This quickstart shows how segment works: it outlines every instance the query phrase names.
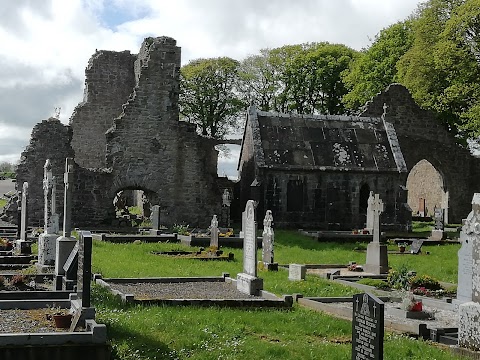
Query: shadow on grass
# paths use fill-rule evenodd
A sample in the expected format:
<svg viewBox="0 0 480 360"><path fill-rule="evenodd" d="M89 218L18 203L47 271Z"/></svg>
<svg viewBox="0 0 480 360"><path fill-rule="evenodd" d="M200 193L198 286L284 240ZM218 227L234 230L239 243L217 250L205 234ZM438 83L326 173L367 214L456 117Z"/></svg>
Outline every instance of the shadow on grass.
<svg viewBox="0 0 480 360"><path fill-rule="evenodd" d="M354 249L358 245L350 241L347 243L340 240L338 242L332 241L323 241L321 242L316 239L312 237L307 236L300 233L293 233L292 231L282 230L277 230L275 233L275 244L284 246L289 247L298 247L303 249L314 250L327 250L340 249L350 251Z"/></svg>

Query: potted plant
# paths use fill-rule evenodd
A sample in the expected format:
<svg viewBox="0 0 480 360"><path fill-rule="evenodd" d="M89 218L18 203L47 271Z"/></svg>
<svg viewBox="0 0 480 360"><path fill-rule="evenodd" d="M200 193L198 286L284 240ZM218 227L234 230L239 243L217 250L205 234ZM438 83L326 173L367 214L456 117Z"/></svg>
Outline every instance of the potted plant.
<svg viewBox="0 0 480 360"><path fill-rule="evenodd" d="M72 321L72 319L73 315L66 310L59 307L52 307L47 315L47 320L52 320L53 318L56 328L60 328L64 329L66 328L70 328Z"/></svg>
<svg viewBox="0 0 480 360"><path fill-rule="evenodd" d="M398 243L397 246L398 244L398 248L401 253L404 253L406 249L406 247L409 245L406 243Z"/></svg>

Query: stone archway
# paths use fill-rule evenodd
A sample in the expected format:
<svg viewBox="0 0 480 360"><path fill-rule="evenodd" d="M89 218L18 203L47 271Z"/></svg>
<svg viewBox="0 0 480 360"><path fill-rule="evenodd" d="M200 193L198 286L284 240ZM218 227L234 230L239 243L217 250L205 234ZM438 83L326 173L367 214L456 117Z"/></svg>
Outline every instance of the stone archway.
<svg viewBox="0 0 480 360"><path fill-rule="evenodd" d="M433 216L435 207L444 207L445 205L446 191L444 183L444 178L440 172L426 159L422 159L412 167L407 178L406 186L408 190L408 203L414 215Z"/></svg>

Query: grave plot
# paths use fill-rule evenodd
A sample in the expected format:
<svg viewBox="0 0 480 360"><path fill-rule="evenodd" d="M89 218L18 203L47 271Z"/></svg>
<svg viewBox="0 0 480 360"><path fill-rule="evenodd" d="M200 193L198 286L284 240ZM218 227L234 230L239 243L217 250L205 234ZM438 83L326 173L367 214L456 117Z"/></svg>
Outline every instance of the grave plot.
<svg viewBox="0 0 480 360"><path fill-rule="evenodd" d="M230 252L231 253L224 254L223 250L209 249L200 248L198 251L185 251L181 250L163 251L152 251L151 253L155 255L174 257L180 259L192 259L206 261L234 261L234 254Z"/></svg>
<svg viewBox="0 0 480 360"><path fill-rule="evenodd" d="M293 300L291 296L284 296L280 298L269 292L263 290L263 280L257 277L257 245L254 201L248 201L245 213L243 244L243 271L234 279L227 274L221 277L188 277L166 278L118 278L102 279L100 275L95 277L97 284L107 287L124 302L130 302L140 304L200 305L205 306L250 307L291 307ZM271 254L265 256L265 261L273 261L273 247ZM218 239L210 239L214 245ZM217 225L212 221L213 226Z"/></svg>
<svg viewBox="0 0 480 360"><path fill-rule="evenodd" d="M95 322L95 309L90 306L91 256L91 235L87 232L81 232L79 242L78 279L76 292L68 291L50 291L54 283L52 274L43 274L32 276L31 283L25 284L27 277L18 274L10 276L5 275L10 284L16 285L13 291L0 291L0 308L2 312L0 319L0 358L10 358L14 354L19 358L30 358L32 353L48 357L60 355L64 358L78 358L74 353L80 345L85 346L85 354L90 354L92 359L106 359L108 354L106 326ZM31 288L42 279L44 285L48 283L49 288L42 291L26 289L25 285ZM67 320L63 324L56 321Z"/></svg>

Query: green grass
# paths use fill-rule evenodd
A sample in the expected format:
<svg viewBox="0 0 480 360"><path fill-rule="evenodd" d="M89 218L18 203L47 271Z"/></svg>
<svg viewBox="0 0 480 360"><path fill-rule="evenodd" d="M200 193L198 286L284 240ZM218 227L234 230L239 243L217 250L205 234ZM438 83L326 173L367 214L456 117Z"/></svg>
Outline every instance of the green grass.
<svg viewBox="0 0 480 360"><path fill-rule="evenodd" d="M7 200L2 198L0 198L0 209L4 207L7 203Z"/></svg>
<svg viewBox="0 0 480 360"><path fill-rule="evenodd" d="M107 325L109 335L116 359L263 359L326 359L331 360L351 358L351 322L331 317L324 314L295 306L292 310L254 310L211 308L156 306L148 307L138 306L124 307L103 289L94 286L93 301L97 310L97 320ZM442 350L427 343L388 333L385 338L385 359L457 359L446 350Z"/></svg>
<svg viewBox="0 0 480 360"><path fill-rule="evenodd" d="M351 359L351 323L295 305L291 310L259 310L158 306L147 307L122 305L103 288L94 287L93 301L98 313L98 321L107 325L109 337L115 353L115 359L283 359ZM234 262L222 262L172 258L150 254L150 252L181 249L188 250L192 248L170 243L117 244L95 241L93 255L93 272L101 272L104 277L219 276L226 271L233 277L242 270L242 249L222 248L226 252L234 252ZM275 259L278 263L345 264L351 260L363 265L366 256L365 252L353 251L360 244L346 243L322 243L294 231L278 231L275 238ZM390 265L396 267L404 263L420 275L426 274L443 281L456 282L458 245L426 246L421 255L389 255ZM276 272L259 271L258 276L264 279L264 288L279 295L301 293L305 296L349 296L360 291L308 274L305 281L295 282L288 281L288 271L280 270ZM385 338L385 359L459 359L444 349L433 346L429 342L419 341L388 333ZM389 245L389 250L397 250L396 245Z"/></svg>

